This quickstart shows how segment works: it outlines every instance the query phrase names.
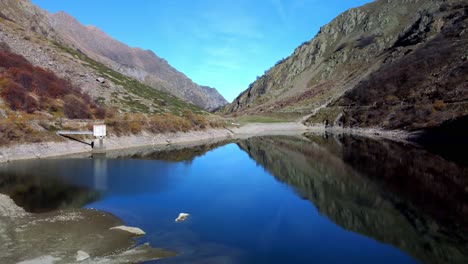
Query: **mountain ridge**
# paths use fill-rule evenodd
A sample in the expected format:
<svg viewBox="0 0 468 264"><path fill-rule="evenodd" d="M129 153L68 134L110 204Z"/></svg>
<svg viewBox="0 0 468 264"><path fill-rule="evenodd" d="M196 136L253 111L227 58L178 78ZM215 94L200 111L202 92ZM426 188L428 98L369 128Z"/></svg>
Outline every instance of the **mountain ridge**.
<svg viewBox="0 0 468 264"><path fill-rule="evenodd" d="M170 93L178 97L186 100L208 110L212 110L221 106L227 102L220 94L213 97L214 93L207 93L201 86L196 84L182 73L171 66L166 60L159 57L151 50L145 50L135 47L131 47L111 37L94 25L83 26L80 22L70 15L62 11L57 13L49 15L55 30L59 32L66 42L85 53L92 58L123 74L134 78L150 86L158 87L163 91Z"/></svg>
<svg viewBox="0 0 468 264"><path fill-rule="evenodd" d="M463 56L457 57L457 51L463 54L466 47L467 36L466 32L468 7L465 2L454 0L440 1L418 0L398 0L394 1L378 0L360 7L351 9L339 15L329 23L323 26L315 37L296 48L292 55L280 61L254 82L230 104L223 108L222 113L241 115L281 113L296 113L302 116L310 116L306 123L310 124L325 123L330 125L368 127L376 126L391 129L406 129L410 130L440 125L454 116L468 115L468 91L465 78L459 76L457 85L453 88L463 106L458 111L448 107L441 109L439 100L449 100L438 96L427 95L427 90L423 83L410 87L406 80L400 80L402 85L392 84L397 87L393 89L381 89L375 85L361 89L363 93L368 93L370 101L377 102L377 110L367 111L363 108L371 107L354 98L348 98L357 86L362 87L364 82L386 74L381 70L385 65L387 71L399 73L393 77L397 79L405 75L399 68L407 65L398 65L407 57L433 60L430 54L417 55L430 48L432 39L447 40L440 47L452 51L449 55L457 63L451 68L446 70L451 61L442 57L429 68L441 69L440 76L447 76L452 72L466 72L466 60ZM440 91L450 90L445 86L449 77L443 77L436 81ZM427 111L434 109L436 113L428 113L422 118L418 117L419 105L424 105ZM400 101L415 107L404 111L395 107ZM405 90L410 90L416 95L412 97L397 97ZM428 69L421 78L432 82L432 72ZM400 124L394 120L404 118L409 115L408 120ZM376 116L367 117L366 114L375 114ZM389 98L386 102L380 98ZM407 102L411 98L415 99L411 102ZM419 123L412 127L413 122Z"/></svg>
<svg viewBox="0 0 468 264"><path fill-rule="evenodd" d="M81 53L117 72L139 81L158 90L166 92L199 106L207 110L214 110L228 102L216 91L208 91L168 64L166 60L160 58L152 51L129 47L124 43L114 39L97 27L90 25L86 26L70 15L62 11L54 14L49 13L32 4L30 0L13 1L9 0L2 0L1 4L4 7L2 11L3 16L15 18L11 19L26 29L33 31L51 40Z"/></svg>

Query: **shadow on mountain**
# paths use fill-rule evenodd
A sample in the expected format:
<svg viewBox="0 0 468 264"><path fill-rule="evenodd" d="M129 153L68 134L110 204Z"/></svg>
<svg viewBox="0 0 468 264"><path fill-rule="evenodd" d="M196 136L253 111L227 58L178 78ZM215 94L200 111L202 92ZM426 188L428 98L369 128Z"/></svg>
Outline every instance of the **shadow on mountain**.
<svg viewBox="0 0 468 264"><path fill-rule="evenodd" d="M251 138L237 144L277 179L293 187L300 196L312 202L320 212L345 229L362 234L382 242L396 246L424 263L468 263L468 168L421 149L393 142L351 137L330 137L307 134L301 140L291 137L273 137Z"/></svg>
<svg viewBox="0 0 468 264"><path fill-rule="evenodd" d="M443 157L454 161L464 166L468 166L468 160L465 153L468 148L468 116L464 116L452 119L444 123L437 127L426 129L415 134L413 140L433 152Z"/></svg>

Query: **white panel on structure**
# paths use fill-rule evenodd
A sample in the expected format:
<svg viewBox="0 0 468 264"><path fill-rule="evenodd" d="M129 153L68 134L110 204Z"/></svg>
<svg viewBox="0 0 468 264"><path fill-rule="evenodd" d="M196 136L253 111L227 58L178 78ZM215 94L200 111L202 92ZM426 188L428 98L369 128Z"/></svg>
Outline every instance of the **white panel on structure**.
<svg viewBox="0 0 468 264"><path fill-rule="evenodd" d="M106 125L94 125L93 128L93 135L96 137L105 137L106 135Z"/></svg>

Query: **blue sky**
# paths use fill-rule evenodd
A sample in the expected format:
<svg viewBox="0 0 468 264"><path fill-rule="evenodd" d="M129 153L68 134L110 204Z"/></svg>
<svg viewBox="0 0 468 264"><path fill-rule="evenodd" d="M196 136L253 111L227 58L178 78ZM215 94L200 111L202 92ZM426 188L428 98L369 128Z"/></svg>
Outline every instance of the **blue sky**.
<svg viewBox="0 0 468 264"><path fill-rule="evenodd" d="M101 0L58 1L54 0L32 0L32 2L53 13L62 10L70 14L86 25L95 25L111 36L133 47L139 47L152 50L160 57L164 58L174 67L199 84L215 87L230 102L259 76L279 60L290 55L302 42L310 40L318 32L319 28L347 9L359 6L372 1L368 0L202 0L133 0L129 1Z"/></svg>

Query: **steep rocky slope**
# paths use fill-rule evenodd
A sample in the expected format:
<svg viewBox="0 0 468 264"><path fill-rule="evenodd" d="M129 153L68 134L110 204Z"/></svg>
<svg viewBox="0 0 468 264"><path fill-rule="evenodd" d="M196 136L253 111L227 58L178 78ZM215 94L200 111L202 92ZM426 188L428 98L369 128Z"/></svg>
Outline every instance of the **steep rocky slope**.
<svg viewBox="0 0 468 264"><path fill-rule="evenodd" d="M57 46L66 47L62 51L68 52L74 57L85 57L100 64L112 71L129 79L134 79L156 90L169 93L208 110L212 110L222 106L228 102L215 90L209 90L194 83L182 73L173 68L164 60L158 57L153 52L130 47L110 37L96 27L82 25L77 20L65 13L50 14L33 5L29 0L1 0L0 4L2 8L0 16L3 20L2 27L16 28L21 32L10 32L13 36L18 36L24 40L18 40L23 43L25 39L33 43L24 43L22 49L18 49L18 53L24 56L33 61L35 56L43 56L43 54L32 54L29 58L27 52L35 49L28 47L37 43L36 37L46 41L39 44L44 50L36 50L50 55L49 51L53 49L48 41ZM94 71L97 78L111 79L116 76L108 76L104 73ZM95 83L80 84L93 87L87 90L99 89ZM51 61L44 60L41 66L46 67ZM146 100L143 95L142 101ZM12 42L7 40L4 42Z"/></svg>
<svg viewBox="0 0 468 264"><path fill-rule="evenodd" d="M277 63L230 104L222 110L226 113L248 114L261 113L296 112L304 116L311 115L307 123L323 123L350 126L379 126L392 129L415 129L436 126L450 119L468 114L468 79L467 51L468 36L467 29L468 3L460 0L434 1L426 0L378 0L361 7L348 10L320 29L316 37L297 48L291 56Z"/></svg>
<svg viewBox="0 0 468 264"><path fill-rule="evenodd" d="M115 108L122 112L159 113L170 113L181 114L186 108L196 112L203 112L200 108L167 93L162 92L117 72L79 52L35 33L20 26L15 22L0 18L0 44L8 46L12 53L21 55L34 65L53 72L63 79L70 80L73 84L102 105ZM0 100L0 109L4 108Z"/></svg>
<svg viewBox="0 0 468 264"><path fill-rule="evenodd" d="M173 68L163 59L158 57L151 50L144 50L137 48L131 48L124 44L110 37L99 29L93 26L84 26L71 16L63 12L60 12L55 14L49 15L53 27L64 41L68 43L75 48L80 50L92 58L127 76L132 77L146 84L184 99L205 109L212 110L221 107L228 102L215 90L208 90L194 83L182 73Z"/></svg>

